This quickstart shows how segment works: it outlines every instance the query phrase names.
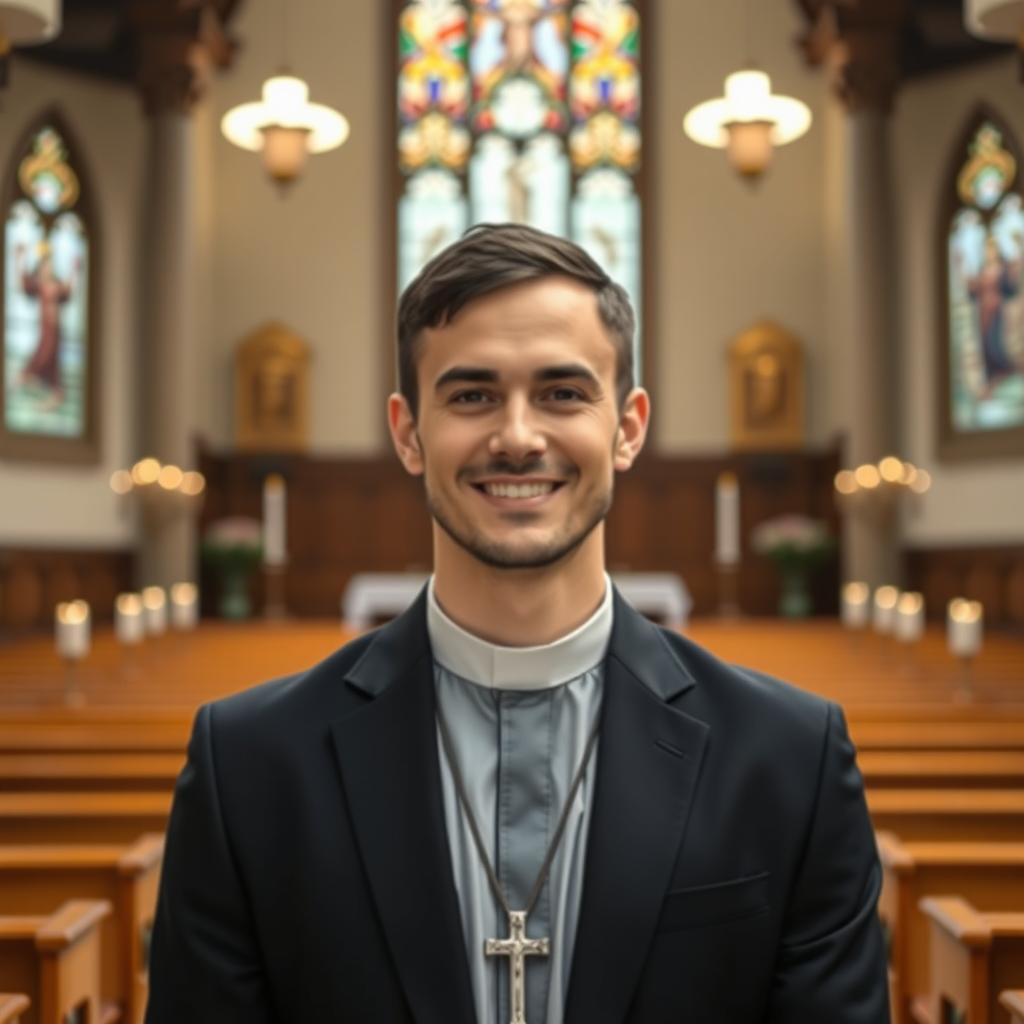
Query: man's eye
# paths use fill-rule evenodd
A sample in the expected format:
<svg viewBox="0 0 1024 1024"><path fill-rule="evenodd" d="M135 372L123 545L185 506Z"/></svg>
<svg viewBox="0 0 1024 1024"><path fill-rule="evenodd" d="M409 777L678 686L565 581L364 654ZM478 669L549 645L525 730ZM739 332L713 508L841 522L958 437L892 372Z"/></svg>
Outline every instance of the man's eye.
<svg viewBox="0 0 1024 1024"><path fill-rule="evenodd" d="M489 400L489 396L484 392L480 390L465 390L455 393L451 398L452 403L465 404L479 404Z"/></svg>
<svg viewBox="0 0 1024 1024"><path fill-rule="evenodd" d="M569 387L559 387L549 391L547 397L558 402L569 402L583 399L584 395L578 389Z"/></svg>

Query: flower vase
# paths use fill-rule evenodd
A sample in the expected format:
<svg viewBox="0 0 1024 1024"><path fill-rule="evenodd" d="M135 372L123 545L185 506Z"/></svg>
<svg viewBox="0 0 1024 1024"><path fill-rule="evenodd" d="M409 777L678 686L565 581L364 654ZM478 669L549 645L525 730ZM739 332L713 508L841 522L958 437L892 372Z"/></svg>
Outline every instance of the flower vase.
<svg viewBox="0 0 1024 1024"><path fill-rule="evenodd" d="M250 569L224 569L221 575L221 587L219 605L220 614L226 619L237 620L243 620L249 617L251 613L251 602L249 594L249 585Z"/></svg>
<svg viewBox="0 0 1024 1024"><path fill-rule="evenodd" d="M812 612L812 601L808 586L808 576L803 568L790 566L781 569L781 590L779 604L779 612L781 616L788 618L807 618Z"/></svg>

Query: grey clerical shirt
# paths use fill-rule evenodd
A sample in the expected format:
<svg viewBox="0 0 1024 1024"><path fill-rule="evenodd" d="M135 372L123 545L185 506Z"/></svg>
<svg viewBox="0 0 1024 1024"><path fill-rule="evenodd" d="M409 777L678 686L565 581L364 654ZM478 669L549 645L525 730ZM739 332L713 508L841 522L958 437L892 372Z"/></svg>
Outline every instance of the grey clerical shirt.
<svg viewBox="0 0 1024 1024"><path fill-rule="evenodd" d="M578 629L551 644L527 648L499 647L461 629L441 610L430 581L427 624L434 657L438 707L451 734L455 756L488 855L513 910L523 910L551 840L590 733L598 721L603 687L603 665L613 619L611 582L606 579L606 594L596 613ZM582 890L586 841L599 750L595 748L576 796L547 882L527 922L527 937L550 939L550 957L531 956L526 959L526 1019L529 1024L558 1024L562 1022ZM505 1024L509 1019L508 957L484 956L484 940L509 936L508 920L493 894L459 801L439 735L438 739L446 826L468 958L478 1024Z"/></svg>

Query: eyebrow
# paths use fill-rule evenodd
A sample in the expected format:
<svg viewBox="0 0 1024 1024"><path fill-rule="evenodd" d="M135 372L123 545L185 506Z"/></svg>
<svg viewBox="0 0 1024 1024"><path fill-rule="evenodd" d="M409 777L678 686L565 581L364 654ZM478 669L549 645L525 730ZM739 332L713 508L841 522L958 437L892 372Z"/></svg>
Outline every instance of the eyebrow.
<svg viewBox="0 0 1024 1024"><path fill-rule="evenodd" d="M571 363L545 367L535 372L533 376L535 381L546 382L573 379L586 381L591 386L600 389L600 382L594 373L583 364ZM499 375L496 371L484 368L467 366L456 366L449 369L439 376L434 384L437 392L452 383L498 383Z"/></svg>

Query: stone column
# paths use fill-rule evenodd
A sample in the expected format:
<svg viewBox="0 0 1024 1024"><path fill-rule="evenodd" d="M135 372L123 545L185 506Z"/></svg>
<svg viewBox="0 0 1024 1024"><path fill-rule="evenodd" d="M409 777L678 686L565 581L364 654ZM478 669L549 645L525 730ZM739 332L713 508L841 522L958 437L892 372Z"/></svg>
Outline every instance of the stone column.
<svg viewBox="0 0 1024 1024"><path fill-rule="evenodd" d="M844 112L830 142L839 149L830 167L842 177L842 194L829 227L835 234L829 247L836 265L830 268L834 286L831 297L838 305L832 372L841 385L833 390L840 404L842 428L846 438L845 464L852 467L898 452L899 342L896 330L895 231L890 160L889 119L900 76L899 59L900 32L906 15L905 0L854 0L843 6L822 4L804 44L811 61L827 67L836 97ZM865 580L874 585L899 581L898 519L846 516L843 543L845 577Z"/></svg>
<svg viewBox="0 0 1024 1024"><path fill-rule="evenodd" d="M201 99L213 63L225 63L229 55L213 7L188 7L168 1L138 3L131 18L136 32L140 89L148 122L146 177L140 243L142 278L139 317L140 386L139 453L185 469L192 468L194 410L198 384L196 358L197 347L196 158L194 107ZM138 584L168 585L179 580L193 580L197 575L195 525L192 515L164 514L155 509L143 515Z"/></svg>

